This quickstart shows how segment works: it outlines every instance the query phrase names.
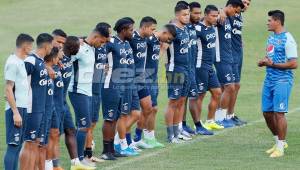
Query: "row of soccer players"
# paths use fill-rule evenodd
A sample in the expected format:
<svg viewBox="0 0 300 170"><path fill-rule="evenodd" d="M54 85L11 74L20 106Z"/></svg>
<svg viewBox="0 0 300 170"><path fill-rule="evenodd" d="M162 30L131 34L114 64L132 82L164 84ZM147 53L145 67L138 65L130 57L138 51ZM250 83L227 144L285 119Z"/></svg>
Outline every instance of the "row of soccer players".
<svg viewBox="0 0 300 170"><path fill-rule="evenodd" d="M166 122L169 142L177 143L181 133L177 123L182 122L186 132L187 127L182 118L186 97L189 91L191 92L190 108L194 108L193 116L197 133L207 135L213 134L206 129L218 129L227 123L223 121L221 125L215 124L213 120L214 110L218 104L218 97L214 97L210 106L209 120L202 126L199 115L201 102L206 91L221 93L212 66L216 51L215 47L216 33L213 26L216 24L219 11L216 7L211 5L206 7L204 20L200 24L200 4L194 2L188 6L181 2L175 6L176 18L173 25L166 25L163 30L153 33L156 25L155 19L148 17L143 18L140 24L140 29L133 34L134 21L130 18L122 18L116 22L114 29L118 34L110 39L110 26L105 23L99 23L89 36L81 41L75 37L67 37L63 31L57 30L53 32L54 40L50 34L40 34L37 39L37 47L36 52L27 57L31 49L33 40L30 36L22 34L17 39L17 54L10 57L6 65L5 73L8 91L7 95L8 103L6 113L8 129L13 131L7 132L7 141L10 146L19 146L19 147L8 147L8 152L15 152L18 156L23 135L26 141L21 156L21 168L30 169L35 166L36 158L40 159L40 168L42 168L46 158L47 167L53 165L58 168L58 144L60 131L64 130L73 168L84 166L80 162L93 168L90 159L83 159L83 157L92 158L92 130L98 120L98 116L101 96L102 96L102 108L105 121L103 127L103 159L114 160L116 156L138 155L137 147L146 148L163 147L163 145L155 140L154 129L158 90L157 79L158 61L161 41L171 43L168 49L169 61L167 65L168 92L170 100L166 114ZM30 86L26 87L23 73L21 89L29 89L29 107L27 107L26 96L16 89L19 71L24 73L24 66L29 78ZM244 4L239 1L228 1L227 5L221 12L229 17L239 13ZM66 100L67 90L76 115L77 134L75 139L75 128ZM130 127L137 122L135 139L131 142ZM25 64L17 65L13 61L19 56L26 58ZM222 25L228 36L231 32L225 20ZM172 78L177 75L184 83L173 82ZM16 97L15 104L12 103L11 94L18 96L20 92L21 97ZM24 135L21 129L13 126L21 127L22 117L25 130ZM224 84L224 94L232 82ZM190 20L192 24L188 25L191 30L187 31L185 26ZM220 52L219 59L228 58L221 55L225 52ZM145 75L152 81L145 83ZM187 139L187 133L183 133L182 139ZM195 90L201 95L196 99ZM233 31L240 36L240 30ZM192 42L192 35L198 36ZM140 139L144 131L144 141ZM225 49L220 42L220 49ZM109 69L105 70L106 61ZM227 81L234 79L225 77ZM28 154L32 150L36 154ZM15 168L17 168L15 164L9 164ZM142 106L142 115L139 111ZM241 27L241 23L235 25ZM23 69L13 68L17 66ZM193 79L197 79L194 85ZM39 150L42 155L38 156ZM193 85L197 86L190 89ZM38 147L37 143L42 146Z"/></svg>

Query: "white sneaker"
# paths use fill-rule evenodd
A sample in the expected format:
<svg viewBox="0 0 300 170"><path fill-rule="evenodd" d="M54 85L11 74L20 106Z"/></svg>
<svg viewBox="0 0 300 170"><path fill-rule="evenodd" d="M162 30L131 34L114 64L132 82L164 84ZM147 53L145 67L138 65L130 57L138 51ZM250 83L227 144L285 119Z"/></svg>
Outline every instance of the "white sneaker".
<svg viewBox="0 0 300 170"><path fill-rule="evenodd" d="M169 141L169 143L174 144L181 144L185 142L183 141L182 141L177 138L173 137L171 141Z"/></svg>
<svg viewBox="0 0 300 170"><path fill-rule="evenodd" d="M81 162L81 164L85 165L86 166L92 167L96 167L96 164L89 159L88 158L84 158Z"/></svg>
<svg viewBox="0 0 300 170"><path fill-rule="evenodd" d="M150 145L149 145L146 143L141 139L141 140L137 142L133 142L135 146L141 149L151 149L154 147Z"/></svg>
<svg viewBox="0 0 300 170"><path fill-rule="evenodd" d="M185 135L180 134L179 133L178 138L184 141L188 141L193 139L190 137L185 136Z"/></svg>
<svg viewBox="0 0 300 170"><path fill-rule="evenodd" d="M129 146L129 147L137 152L142 152L142 150L136 146L137 143L132 142Z"/></svg>
<svg viewBox="0 0 300 170"><path fill-rule="evenodd" d="M189 133L183 130L181 131L181 135L182 135L188 138L192 138L192 135Z"/></svg>

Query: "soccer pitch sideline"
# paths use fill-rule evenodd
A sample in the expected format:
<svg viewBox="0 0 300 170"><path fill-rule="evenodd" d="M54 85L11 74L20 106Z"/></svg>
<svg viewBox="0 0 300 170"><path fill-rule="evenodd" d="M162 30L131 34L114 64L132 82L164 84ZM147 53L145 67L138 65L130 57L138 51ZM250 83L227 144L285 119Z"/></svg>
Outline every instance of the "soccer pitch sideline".
<svg viewBox="0 0 300 170"><path fill-rule="evenodd" d="M266 40L269 33L266 28L267 12L272 9L282 9L286 14L286 29L291 32L298 44L300 39L299 25L300 18L299 14L300 0L252 0L250 8L244 16L244 26L243 37L245 49L241 88L236 108L239 117L248 121L247 126L223 130L210 137L197 136L192 141L177 145L170 145L165 143L166 134L163 115L167 104L166 84L162 84L159 96L159 109L156 132L158 139L166 144L165 149L144 150L140 156L120 159L114 162L106 162L98 165L98 169L135 169L139 170L156 169L289 169L293 170L300 169L300 132L299 128L300 122L300 77L300 70L295 71L295 81L290 102L288 118L288 134L287 139L289 146L284 157L277 159L270 159L264 151L273 145L273 139L264 122L260 109L261 88L265 70L257 67L256 63L265 53ZM35 37L42 32L50 32L56 28L61 28L71 35L85 35L100 21L109 22L112 26L117 19L126 16L133 17L136 21L136 27L143 16L152 16L158 20L160 26L166 23L174 16L173 11L174 6L177 1L169 0L116 0L112 1L96 0L83 1L61 0L42 1L38 0L0 0L0 35L1 39L0 50L0 78L0 88L4 89L3 66L6 59L13 50L16 36L21 32L28 33ZM4 99L2 96L0 107L2 115L0 119L0 169L3 169L3 157L6 146L5 142ZM94 133L96 145L95 155L100 155L102 149L101 120ZM62 136L61 143L61 164L65 169L69 169L69 158ZM225 0L200 0L203 9L207 4L215 4L221 7L225 5ZM162 57L160 64L160 76L163 81L165 76L163 64L166 59ZM207 99L204 104L202 119L206 117L207 109ZM189 123L192 124L190 116L188 116ZM1 89L0 96L4 95Z"/></svg>

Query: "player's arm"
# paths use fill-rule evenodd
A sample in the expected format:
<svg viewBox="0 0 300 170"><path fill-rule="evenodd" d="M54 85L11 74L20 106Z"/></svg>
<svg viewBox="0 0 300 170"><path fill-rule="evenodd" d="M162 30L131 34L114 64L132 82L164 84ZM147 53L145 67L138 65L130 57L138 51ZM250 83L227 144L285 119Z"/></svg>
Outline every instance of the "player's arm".
<svg viewBox="0 0 300 170"><path fill-rule="evenodd" d="M227 17L226 13L224 12L223 8L220 8L219 11L218 19L218 23L222 24L223 25L224 24Z"/></svg>
<svg viewBox="0 0 300 170"><path fill-rule="evenodd" d="M266 66L280 69L296 69L298 65L297 63L297 59L296 58L290 59L285 63L275 63L269 58L267 58L268 61L266 62Z"/></svg>
<svg viewBox="0 0 300 170"><path fill-rule="evenodd" d="M13 90L15 85L16 73L16 67L13 65L11 65L7 67L5 73L5 78L6 82L5 87L5 97L13 113L13 117L14 123L15 126L20 127L22 126L22 118L19 113L18 108L17 108Z"/></svg>

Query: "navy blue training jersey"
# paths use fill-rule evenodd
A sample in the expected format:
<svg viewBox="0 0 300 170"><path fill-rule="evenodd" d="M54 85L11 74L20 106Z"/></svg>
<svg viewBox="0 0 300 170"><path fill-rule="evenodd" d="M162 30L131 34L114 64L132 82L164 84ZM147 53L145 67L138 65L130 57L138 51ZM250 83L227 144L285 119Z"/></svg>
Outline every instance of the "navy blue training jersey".
<svg viewBox="0 0 300 170"><path fill-rule="evenodd" d="M196 63L197 53L197 35L195 27L193 24L188 24L187 26L189 33L190 42L189 45L190 49L189 51L190 57L189 61L190 59L190 68L195 69L196 64L194 63Z"/></svg>
<svg viewBox="0 0 300 170"><path fill-rule="evenodd" d="M169 47L167 51L168 59L167 70L170 71L174 71L174 68L182 68L186 70L188 69L189 65L189 44L190 40L189 39L189 35L187 27L182 28L182 29L176 26L176 36Z"/></svg>
<svg viewBox="0 0 300 170"><path fill-rule="evenodd" d="M64 54L62 61L63 66L60 70L62 75L62 79L64 86L64 100L66 100L66 96L68 87L71 79L72 72L72 68L73 64L72 65L71 57L65 56Z"/></svg>
<svg viewBox="0 0 300 170"><path fill-rule="evenodd" d="M132 50L130 51L127 49L129 45L128 41L122 41L119 37L115 36L111 38L111 40L106 45L108 64L109 68L105 77L104 84L103 88L112 88L119 87L117 88L123 87L127 83L128 71L132 72L131 73L131 76L134 77L134 71L130 70L127 69L128 65L134 65L134 59L132 58L127 58L127 56L130 52L132 55Z"/></svg>
<svg viewBox="0 0 300 170"><path fill-rule="evenodd" d="M218 23L216 28L217 30L216 56L216 62L219 62L231 64L233 63L232 49L231 30L231 26L228 18L227 17L224 23L225 24L222 24Z"/></svg>
<svg viewBox="0 0 300 170"><path fill-rule="evenodd" d="M145 68L147 52L147 40L146 38L142 38L138 32L136 31L135 30L132 38L129 42L133 52L133 54L135 65L135 74L136 76L140 76L145 73Z"/></svg>
<svg viewBox="0 0 300 170"><path fill-rule="evenodd" d="M53 66L54 71L55 71L54 88L54 104L55 108L57 111L61 111L63 110L64 100L64 85L61 72L59 67L56 65L57 66Z"/></svg>
<svg viewBox="0 0 300 170"><path fill-rule="evenodd" d="M93 83L92 88L93 94L100 94L101 85L103 85L103 81L104 75L103 77L105 66L106 65L108 61L107 60L107 52L106 45L103 45L102 47L95 49L95 64L94 68Z"/></svg>
<svg viewBox="0 0 300 170"><path fill-rule="evenodd" d="M238 63L241 57L243 57L243 50L242 35L243 19L241 14L238 14L234 16L229 18L232 29L232 52L234 63Z"/></svg>
<svg viewBox="0 0 300 170"><path fill-rule="evenodd" d="M197 38L198 55L197 53L196 68L204 67L202 68L212 68L215 56L216 56L216 48L215 50L216 44L216 32L213 26L207 27L204 23L200 23L195 26L198 39Z"/></svg>
<svg viewBox="0 0 300 170"><path fill-rule="evenodd" d="M48 76L47 77L47 88L46 99L46 103L45 108L48 113L48 111L51 112L53 111L54 102L53 102L54 86L53 80Z"/></svg>
<svg viewBox="0 0 300 170"><path fill-rule="evenodd" d="M152 81L156 81L157 79L158 69L159 65L160 43L159 39L154 35L150 37L149 37L147 41L147 51L146 68L146 77L148 81L148 78L150 82L148 83L155 83Z"/></svg>
<svg viewBox="0 0 300 170"><path fill-rule="evenodd" d="M28 113L41 113L45 112L46 97L47 83L47 78L48 74L43 59L39 57L35 54L30 54L25 60L25 66L27 73L30 85L29 96L29 100Z"/></svg>

